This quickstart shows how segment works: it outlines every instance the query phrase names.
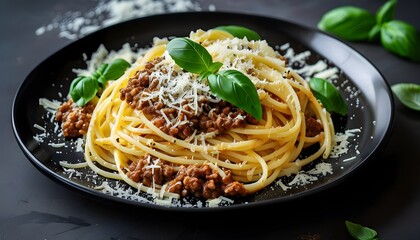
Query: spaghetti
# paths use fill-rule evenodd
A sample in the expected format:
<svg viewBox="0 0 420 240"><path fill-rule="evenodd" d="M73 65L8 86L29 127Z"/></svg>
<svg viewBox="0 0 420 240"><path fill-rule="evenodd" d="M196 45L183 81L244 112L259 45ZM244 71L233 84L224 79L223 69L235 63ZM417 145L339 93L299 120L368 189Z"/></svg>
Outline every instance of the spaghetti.
<svg viewBox="0 0 420 240"><path fill-rule="evenodd" d="M257 120L242 110L214 96L204 80L199 80L197 75L183 71L171 58L166 50L167 40L157 41L145 54L141 56L125 74L117 80L112 82L104 89L94 110L86 136L84 156L88 166L94 171L107 178L122 180L137 189L164 197L183 197L188 195L210 199L220 196L243 196L255 193L271 184L279 177L299 172L301 167L319 158L327 159L333 146L334 127L330 115L314 96L305 80L291 69L286 67L285 59L263 40L249 41L245 38L239 39L226 32L212 29L207 31L199 30L190 33L189 38L205 47L216 61L223 63L222 69L236 69L245 74L255 85L263 110L262 120ZM308 156L302 157L301 152L309 146L320 146Z"/></svg>

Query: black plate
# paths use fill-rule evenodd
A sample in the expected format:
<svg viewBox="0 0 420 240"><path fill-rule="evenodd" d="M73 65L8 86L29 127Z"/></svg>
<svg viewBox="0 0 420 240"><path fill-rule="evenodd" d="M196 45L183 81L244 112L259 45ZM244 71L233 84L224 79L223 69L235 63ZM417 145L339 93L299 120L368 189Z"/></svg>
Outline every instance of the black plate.
<svg viewBox="0 0 420 240"><path fill-rule="evenodd" d="M342 132L347 129L362 129L354 137L349 147L349 152L337 158L327 160L333 166L333 174L328 174L307 185L294 187L285 191L279 186L272 186L250 197L217 207L219 209L248 207L288 201L314 193L332 186L343 180L381 149L390 134L393 118L393 99L388 83L373 65L359 53L344 43L319 31L278 19L244 14L215 12L190 12L158 15L132 20L103 29L70 44L46 59L31 72L22 84L16 95L13 106L12 121L14 132L20 146L27 157L41 172L62 184L87 194L95 198L112 200L116 202L152 208L191 210L214 209L213 207L197 207L192 199L188 204L174 205L169 208L150 202L124 197L116 193L108 194L92 188L105 180L100 177L93 177L88 170L81 170L81 176L64 171L58 163L63 160L71 162L81 161L83 157L81 152L75 151L75 141L66 141L66 148L54 148L48 144L52 142L64 142L63 138L53 133L54 126L45 110L38 102L40 98L63 100L71 81L75 76L71 69L87 67L82 54L89 56L103 43L108 50L119 50L125 42L132 46L145 47L151 44L153 37L188 36L191 30L208 29L218 26L231 24L245 26L255 30L272 46L279 46L288 42L297 51L311 50L312 54L308 61L314 62L320 59L326 59L331 66L336 66L341 70L337 84L348 101L350 110L348 116L337 120L337 130ZM42 132L33 125L37 124L47 129L44 142L40 143L33 138ZM111 185L125 186L124 183L109 181ZM353 94L356 89L357 97ZM145 194L145 198L151 197Z"/></svg>

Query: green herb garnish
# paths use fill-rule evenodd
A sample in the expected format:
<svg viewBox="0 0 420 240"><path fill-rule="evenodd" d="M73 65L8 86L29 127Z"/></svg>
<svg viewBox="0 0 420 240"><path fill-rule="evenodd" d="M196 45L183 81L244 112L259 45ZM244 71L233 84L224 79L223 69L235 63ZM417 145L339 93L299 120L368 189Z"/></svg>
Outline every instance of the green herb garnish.
<svg viewBox="0 0 420 240"><path fill-rule="evenodd" d="M72 82L70 86L70 95L74 102L79 106L83 106L96 96L96 94L99 88L98 80L91 77L84 76L80 76L75 79Z"/></svg>
<svg viewBox="0 0 420 240"><path fill-rule="evenodd" d="M334 86L334 85L327 81L323 79L319 78L311 78L309 81L309 85L315 97L320 100L323 105L328 112L335 112L340 114L344 116L348 113L348 108L346 103L338 90Z"/></svg>
<svg viewBox="0 0 420 240"><path fill-rule="evenodd" d="M107 81L111 80L115 80L122 76L126 70L131 64L122 59L115 59L112 63L108 64L103 64L90 76L79 76L72 81L70 88L70 95L74 102L79 106L83 106L95 97L99 89L100 88L104 88Z"/></svg>
<svg viewBox="0 0 420 240"><path fill-rule="evenodd" d="M420 85L412 83L400 83L392 86L391 88L394 93L401 102L406 106L414 110L420 111Z"/></svg>
<svg viewBox="0 0 420 240"><path fill-rule="evenodd" d="M228 25L224 26L220 26L213 29L215 29L227 32L234 36L235 37L242 39L246 36L247 40L260 40L261 38L259 35L259 34L252 30L241 26L231 25Z"/></svg>
<svg viewBox="0 0 420 240"><path fill-rule="evenodd" d="M345 221L346 226L350 234L354 239L359 240L378 240L377 233L376 231L370 228L362 226L362 225L354 223L349 221Z"/></svg>
<svg viewBox="0 0 420 240"><path fill-rule="evenodd" d="M393 53L410 59L413 61L420 61L420 40L419 36L415 27L405 22L397 20L393 20L382 24L381 30L381 42L384 48Z"/></svg>
<svg viewBox="0 0 420 240"><path fill-rule="evenodd" d="M231 103L236 106L240 106L244 110L252 115L257 119L261 119L262 115L262 109L257 92L255 86L246 75L236 70L232 70L232 69L219 72L218 73L209 75L208 79L208 83L213 94Z"/></svg>
<svg viewBox="0 0 420 240"><path fill-rule="evenodd" d="M379 40L383 47L390 52L401 57L407 58L413 61L420 62L420 37L418 32L414 26L406 22L394 19L395 9L397 2L396 0L389 0L381 6L374 15L364 9L352 6L345 6L336 8L329 11L322 17L318 24L318 28L322 30L330 33L345 40L352 41L374 41Z"/></svg>
<svg viewBox="0 0 420 240"><path fill-rule="evenodd" d="M325 31L333 34L343 39L350 41L355 41L368 40L370 31L376 23L375 16L368 11L357 7L349 6L343 6L329 11L324 15L318 24L318 28Z"/></svg>
<svg viewBox="0 0 420 240"><path fill-rule="evenodd" d="M168 43L167 48L170 55L177 65L181 67L185 70L189 72L201 75L203 79L210 74L214 73L218 71L223 64L219 62L213 62L212 56L209 53L204 47L187 38L175 38Z"/></svg>
<svg viewBox="0 0 420 240"><path fill-rule="evenodd" d="M222 99L242 109L254 117L259 120L262 118L262 107L258 95L256 87L248 77L239 71L233 69L224 71L218 72L223 63L218 62L214 62L209 52L201 45L187 38L175 38L170 41L167 46L167 50L169 54L178 66L191 73L199 74L201 79L207 78L209 86L213 94Z"/></svg>

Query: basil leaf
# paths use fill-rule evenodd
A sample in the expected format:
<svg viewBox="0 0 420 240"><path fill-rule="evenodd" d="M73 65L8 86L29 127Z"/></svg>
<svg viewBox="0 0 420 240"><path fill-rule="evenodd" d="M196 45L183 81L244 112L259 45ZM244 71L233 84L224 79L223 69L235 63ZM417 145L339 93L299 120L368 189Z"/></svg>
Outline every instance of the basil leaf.
<svg viewBox="0 0 420 240"><path fill-rule="evenodd" d="M420 61L420 38L417 31L415 27L403 21L397 20L393 20L383 24L381 30L381 42L384 48L393 53L402 57L408 58L414 61Z"/></svg>
<svg viewBox="0 0 420 240"><path fill-rule="evenodd" d="M99 87L98 84L97 80L93 78L84 76L80 76L75 79L72 82L70 86L70 95L74 102L79 106L83 106L92 99L93 99L97 92Z"/></svg>
<svg viewBox="0 0 420 240"><path fill-rule="evenodd" d="M377 233L376 231L370 228L362 226L362 225L354 223L349 221L345 221L346 226L349 232L352 237L358 240L371 240L376 239Z"/></svg>
<svg viewBox="0 0 420 240"><path fill-rule="evenodd" d="M383 5L382 5L376 13L376 22L379 26L380 25L383 23L391 21L394 17L395 11L394 12L395 6L396 4L397 6L397 1L395 0L390 0Z"/></svg>
<svg viewBox="0 0 420 240"><path fill-rule="evenodd" d="M345 40L354 41L369 40L369 32L376 23L375 16L368 11L363 9L351 6L344 6L333 9L325 13L318 24L318 28L322 30L332 34Z"/></svg>
<svg viewBox="0 0 420 240"><path fill-rule="evenodd" d="M169 54L178 66L189 72L193 73L200 74L207 72L211 72L213 73L218 71L222 64L218 63L213 63L212 57L204 47L197 43L187 38L175 38L170 41L167 46L167 50Z"/></svg>
<svg viewBox="0 0 420 240"><path fill-rule="evenodd" d="M346 103L339 92L334 86L334 85L327 81L323 79L319 78L311 78L309 82L310 87L314 95L317 99L321 101L321 102L328 112L335 112L340 114L344 116L348 113L348 108Z"/></svg>
<svg viewBox="0 0 420 240"><path fill-rule="evenodd" d="M259 34L252 30L241 26L232 25L229 25L225 26L220 26L213 29L224 31L229 33L235 37L242 39L246 36L247 40L260 40L261 38L259 35Z"/></svg>
<svg viewBox="0 0 420 240"><path fill-rule="evenodd" d="M248 77L239 71L230 69L213 74L208 76L208 84L213 94L222 99L229 102L237 107L242 109L253 116L259 121L262 117L262 108L257 91L256 87Z"/></svg>
<svg viewBox="0 0 420 240"><path fill-rule="evenodd" d="M392 90L399 100L406 106L414 110L420 111L420 85L419 85L412 83L401 83L391 86Z"/></svg>
<svg viewBox="0 0 420 240"><path fill-rule="evenodd" d="M104 70L102 74L102 77L98 79L98 82L102 84L102 86L105 86L105 83L109 80L115 80L122 76L130 65L130 63L129 63L123 59L118 58L114 60L109 64L107 66Z"/></svg>
<svg viewBox="0 0 420 240"><path fill-rule="evenodd" d="M119 58L118 58L114 60L108 65L103 74L108 80L115 80L122 76L130 65L126 60Z"/></svg>

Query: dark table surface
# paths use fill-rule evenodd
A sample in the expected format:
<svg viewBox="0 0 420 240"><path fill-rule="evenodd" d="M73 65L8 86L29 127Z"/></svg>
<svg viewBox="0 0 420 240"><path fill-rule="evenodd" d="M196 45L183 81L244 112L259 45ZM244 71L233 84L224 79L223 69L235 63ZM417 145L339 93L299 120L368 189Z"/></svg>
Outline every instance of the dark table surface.
<svg viewBox="0 0 420 240"><path fill-rule="evenodd" d="M33 68L50 55L74 40L59 36L59 28L37 35L35 31L41 26L45 26L70 12L88 12L97 5L98 1L75 0L71 1L57 0L53 1L1 0L0 5L0 52L1 96L0 181L0 239L223 239L352 239L344 225L346 219L375 229L382 239L420 239L420 113L408 109L395 99L395 123L390 139L382 152L369 161L350 178L338 185L313 196L291 202L244 210L198 213L171 212L114 204L95 200L64 187L46 177L31 164L20 149L13 134L11 122L11 110L14 97L20 85ZM327 10L344 5L355 5L374 12L385 2L378 0L331 1L321 0L304 1L300 0L220 0L208 1L203 0L194 2L203 10L214 9L218 11L253 13L289 20L314 28L321 17ZM363 43L347 43L362 54L378 68L390 85L401 82L420 83L420 65L392 55L377 44ZM420 30L420 1L399 0L395 17L408 22Z"/></svg>

